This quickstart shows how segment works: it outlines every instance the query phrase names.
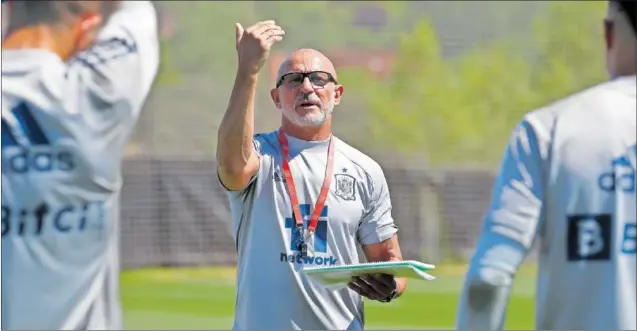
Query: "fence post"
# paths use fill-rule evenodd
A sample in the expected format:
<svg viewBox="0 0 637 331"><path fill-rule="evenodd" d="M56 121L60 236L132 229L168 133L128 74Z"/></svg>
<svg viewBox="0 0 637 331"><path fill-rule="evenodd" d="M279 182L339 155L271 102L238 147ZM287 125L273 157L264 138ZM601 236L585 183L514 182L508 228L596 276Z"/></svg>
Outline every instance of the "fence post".
<svg viewBox="0 0 637 331"><path fill-rule="evenodd" d="M440 213L438 197L434 187L428 182L419 186L419 195L421 202L419 215L421 215L422 228L421 239L423 237L421 251L423 254L426 263L437 263L441 261L440 236Z"/></svg>

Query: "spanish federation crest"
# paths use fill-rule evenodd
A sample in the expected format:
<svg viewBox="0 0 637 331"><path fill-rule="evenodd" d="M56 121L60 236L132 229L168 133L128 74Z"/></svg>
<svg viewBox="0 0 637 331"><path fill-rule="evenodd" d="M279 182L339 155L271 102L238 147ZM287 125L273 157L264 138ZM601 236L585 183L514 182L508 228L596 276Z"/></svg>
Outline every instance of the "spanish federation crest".
<svg viewBox="0 0 637 331"><path fill-rule="evenodd" d="M336 185L335 194L344 200L354 201L356 199L355 190L355 185L356 181L354 177L346 174L335 174Z"/></svg>

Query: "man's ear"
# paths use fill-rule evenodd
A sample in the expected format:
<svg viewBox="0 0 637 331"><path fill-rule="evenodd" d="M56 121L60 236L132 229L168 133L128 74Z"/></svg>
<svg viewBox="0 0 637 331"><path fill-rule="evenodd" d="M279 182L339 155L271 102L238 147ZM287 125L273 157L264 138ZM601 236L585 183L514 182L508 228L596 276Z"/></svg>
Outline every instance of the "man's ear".
<svg viewBox="0 0 637 331"><path fill-rule="evenodd" d="M341 85L337 85L335 86L334 95L334 104L336 105L340 104L341 98L344 92L344 87Z"/></svg>
<svg viewBox="0 0 637 331"><path fill-rule="evenodd" d="M273 88L270 92L271 97L277 109L281 109L282 107L280 101L279 91L277 88Z"/></svg>
<svg viewBox="0 0 637 331"><path fill-rule="evenodd" d="M604 21L604 39L607 51L611 49L614 45L613 37L614 23L612 20L606 19Z"/></svg>
<svg viewBox="0 0 637 331"><path fill-rule="evenodd" d="M88 13L83 15L79 18L76 26L78 38L76 44L76 51L82 51L92 46L97 38L101 25L102 27L103 19L102 15L95 13Z"/></svg>

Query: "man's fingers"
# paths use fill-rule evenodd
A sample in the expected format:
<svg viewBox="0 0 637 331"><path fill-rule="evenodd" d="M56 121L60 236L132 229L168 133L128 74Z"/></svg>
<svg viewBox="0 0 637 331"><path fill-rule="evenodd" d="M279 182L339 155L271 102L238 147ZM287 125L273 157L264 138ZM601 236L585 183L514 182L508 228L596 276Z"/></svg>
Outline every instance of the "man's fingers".
<svg viewBox="0 0 637 331"><path fill-rule="evenodd" d="M276 21L272 20L267 20L265 21L258 22L251 26L247 29L246 30L247 33L252 33L256 30L261 28L266 25L274 25Z"/></svg>
<svg viewBox="0 0 637 331"><path fill-rule="evenodd" d="M278 36L272 36L268 37L268 39L267 40L271 42L273 44L277 42L278 42L282 41L283 37L282 35Z"/></svg>
<svg viewBox="0 0 637 331"><path fill-rule="evenodd" d="M356 277L352 279L352 283L358 287L361 291L361 295L373 300L374 300L378 299L379 295L370 285L361 278L360 277Z"/></svg>
<svg viewBox="0 0 637 331"><path fill-rule="evenodd" d="M270 25L264 25L257 29L251 32L255 37L259 37L262 36L267 38L270 34L275 33L279 31L283 31L283 29L279 26L272 24L268 24Z"/></svg>
<svg viewBox="0 0 637 331"><path fill-rule="evenodd" d="M378 275L374 275L374 276L378 281L382 283L386 286L392 289L393 289L394 285L394 276L387 274L376 274Z"/></svg>
<svg viewBox="0 0 637 331"><path fill-rule="evenodd" d="M351 281L348 285L349 288L358 294L362 296L365 296L360 287L352 282Z"/></svg>
<svg viewBox="0 0 637 331"><path fill-rule="evenodd" d="M236 40L237 44L241 41L244 31L244 30L243 26L239 23L237 23L235 24L236 36Z"/></svg>
<svg viewBox="0 0 637 331"><path fill-rule="evenodd" d="M266 39L266 40L271 42L272 43L278 42L282 40L285 33L286 32L281 29L277 29L279 30L272 30L268 31L268 35Z"/></svg>
<svg viewBox="0 0 637 331"><path fill-rule="evenodd" d="M261 41L263 47L269 49L271 45L277 42L282 40L285 33L280 27L274 26L265 31L260 35L254 37Z"/></svg>
<svg viewBox="0 0 637 331"><path fill-rule="evenodd" d="M282 36L286 34L286 32L280 27L276 26L276 27L270 29L264 32L263 34L269 36L267 37L274 36Z"/></svg>
<svg viewBox="0 0 637 331"><path fill-rule="evenodd" d="M376 293L380 296L386 295L390 293L391 293L392 289L384 283L384 282L373 275L366 275L360 278L375 292Z"/></svg>
<svg viewBox="0 0 637 331"><path fill-rule="evenodd" d="M354 277L349 284L349 288L356 292L358 294L362 296L367 297L368 295L363 287L361 287L360 280L355 277Z"/></svg>
<svg viewBox="0 0 637 331"><path fill-rule="evenodd" d="M281 27L277 26L271 26L271 27L264 31L262 34L267 36L278 35L285 35L285 32Z"/></svg>
<svg viewBox="0 0 637 331"><path fill-rule="evenodd" d="M270 20L268 21L264 21L258 22L251 26L246 29L246 33L252 33L264 26L266 25L270 25L274 24L274 21Z"/></svg>

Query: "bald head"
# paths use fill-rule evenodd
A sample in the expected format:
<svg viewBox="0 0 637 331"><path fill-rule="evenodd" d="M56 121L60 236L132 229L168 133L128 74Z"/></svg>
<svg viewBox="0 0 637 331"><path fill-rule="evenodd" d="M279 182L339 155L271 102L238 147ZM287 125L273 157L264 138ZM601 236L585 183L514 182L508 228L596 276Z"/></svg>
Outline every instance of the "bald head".
<svg viewBox="0 0 637 331"><path fill-rule="evenodd" d="M277 74L277 80L286 73L293 72L325 71L333 75L336 80L337 76L335 68L332 62L322 53L314 49L306 48L302 48L291 53L280 65Z"/></svg>
<svg viewBox="0 0 637 331"><path fill-rule="evenodd" d="M271 90L272 99L277 107L283 111L283 122L296 127L311 128L329 128L331 115L335 106L339 104L344 90L343 86L337 83L336 71L332 62L322 53L313 49L298 49L289 55L280 65L277 76L276 87Z"/></svg>

